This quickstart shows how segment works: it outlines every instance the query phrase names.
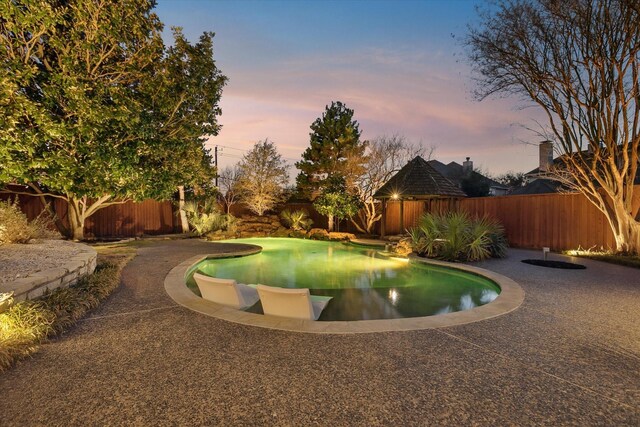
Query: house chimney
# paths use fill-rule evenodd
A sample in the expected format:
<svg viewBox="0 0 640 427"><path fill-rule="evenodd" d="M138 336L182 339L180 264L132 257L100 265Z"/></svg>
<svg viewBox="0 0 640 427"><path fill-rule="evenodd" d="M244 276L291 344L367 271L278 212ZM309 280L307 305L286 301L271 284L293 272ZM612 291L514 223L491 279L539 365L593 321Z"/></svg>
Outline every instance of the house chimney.
<svg viewBox="0 0 640 427"><path fill-rule="evenodd" d="M550 171L551 167L553 164L553 142L549 141L542 141L539 146L539 172L546 172Z"/></svg>
<svg viewBox="0 0 640 427"><path fill-rule="evenodd" d="M470 157L466 157L466 161L463 162L463 173L467 173L468 172L473 171L473 161L470 160Z"/></svg>

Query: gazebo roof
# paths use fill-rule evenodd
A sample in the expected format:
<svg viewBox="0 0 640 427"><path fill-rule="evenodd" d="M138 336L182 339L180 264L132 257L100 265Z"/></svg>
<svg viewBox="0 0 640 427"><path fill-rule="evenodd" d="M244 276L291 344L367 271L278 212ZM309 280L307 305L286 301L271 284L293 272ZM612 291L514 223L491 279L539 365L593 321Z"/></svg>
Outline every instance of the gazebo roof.
<svg viewBox="0 0 640 427"><path fill-rule="evenodd" d="M374 198L380 199L391 198L396 194L403 198L419 198L424 199L438 197L466 197L466 194L447 178L446 178L419 156L417 156L406 165L392 177L374 194Z"/></svg>

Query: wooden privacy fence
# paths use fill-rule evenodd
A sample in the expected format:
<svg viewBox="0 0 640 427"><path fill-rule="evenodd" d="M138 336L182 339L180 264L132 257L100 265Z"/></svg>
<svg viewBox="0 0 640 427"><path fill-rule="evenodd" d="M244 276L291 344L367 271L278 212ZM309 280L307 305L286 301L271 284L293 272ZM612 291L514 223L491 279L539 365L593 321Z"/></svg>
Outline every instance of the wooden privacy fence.
<svg viewBox="0 0 640 427"><path fill-rule="evenodd" d="M142 202L127 202L122 204L112 205L99 210L85 221L85 237L133 237L145 234L150 235L167 234L181 231L180 220L176 215L174 206L171 201L164 201L146 200ZM0 200L18 198L21 209L30 220L37 217L44 208L39 197L23 195L0 194ZM57 198L47 198L47 202L51 204L57 216L68 227L67 205L64 200Z"/></svg>
<svg viewBox="0 0 640 427"><path fill-rule="evenodd" d="M549 194L458 199L435 199L424 201L404 201L403 229L416 226L421 215L426 212L466 211L474 216L488 216L496 219L504 225L510 244L515 247L532 248L550 247L555 250L598 247L615 248L615 242L607 221L602 213L578 193L565 194ZM86 237L130 237L135 236L174 233L181 231L179 218L175 214L176 209L173 202L147 200L139 203L130 202L101 209L86 221ZM386 235L404 232L400 228L400 201L388 201L385 220ZM326 228L328 220L314 209L311 203L289 203L284 207L291 210L305 208L314 222L313 227ZM32 219L36 217L43 208L39 198L27 196L18 196L22 210ZM49 199L62 221L67 222L66 203L59 199ZM357 232L349 221L340 221L340 231ZM247 214L249 210L238 204L231 212L235 215ZM635 206L640 205L640 186L636 186ZM0 199L17 197L0 193ZM378 222L376 231L380 232Z"/></svg>
<svg viewBox="0 0 640 427"><path fill-rule="evenodd" d="M408 228L416 225L420 216L426 212L466 211L473 216L481 217L486 216L497 219L505 228L510 245L515 247L532 248L550 247L554 250L561 250L592 247L610 249L615 249L615 241L606 217L580 193L549 194L471 198L454 200L450 199L435 199L424 201L404 201L404 227ZM388 202L385 223L387 234L400 233L400 202ZM636 186L635 191L634 207L640 205L640 186Z"/></svg>

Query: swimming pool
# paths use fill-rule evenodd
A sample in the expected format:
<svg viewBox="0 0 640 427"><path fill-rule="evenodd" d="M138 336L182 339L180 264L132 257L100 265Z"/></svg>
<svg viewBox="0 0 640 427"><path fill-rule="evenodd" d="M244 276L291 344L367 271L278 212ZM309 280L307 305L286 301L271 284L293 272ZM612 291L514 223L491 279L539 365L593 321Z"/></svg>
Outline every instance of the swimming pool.
<svg viewBox="0 0 640 427"><path fill-rule="evenodd" d="M357 320L390 319L428 316L466 310L489 303L499 295L500 289L494 282L486 278L454 269L422 264L409 263L404 259L381 256L377 250L342 243L283 238L250 238L233 240L228 243L246 243L262 247L262 251L256 254L240 257L204 260L191 269L187 282L190 289L200 295L191 276L195 270L214 277L235 279L241 283L254 283L291 288L309 288L312 294L334 297L318 320ZM261 307L259 302L246 311L261 314Z"/></svg>

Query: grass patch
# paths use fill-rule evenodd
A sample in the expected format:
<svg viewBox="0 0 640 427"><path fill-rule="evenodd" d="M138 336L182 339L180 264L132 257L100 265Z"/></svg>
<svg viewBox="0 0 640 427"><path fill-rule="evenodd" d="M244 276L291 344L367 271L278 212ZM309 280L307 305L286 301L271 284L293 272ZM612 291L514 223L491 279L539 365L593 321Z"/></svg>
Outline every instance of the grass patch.
<svg viewBox="0 0 640 427"><path fill-rule="evenodd" d="M640 256L627 255L623 255L606 252L586 251L570 250L563 253L567 255L585 258L616 264L640 269Z"/></svg>
<svg viewBox="0 0 640 427"><path fill-rule="evenodd" d="M65 331L111 294L120 283L121 270L135 254L135 247L111 245L107 247L96 247L98 254L98 264L93 274L80 280L75 284L66 288L59 288L47 293L38 299L16 303L8 310L0 314L0 372L6 371L16 361L30 355L38 350L40 344L48 339Z"/></svg>

